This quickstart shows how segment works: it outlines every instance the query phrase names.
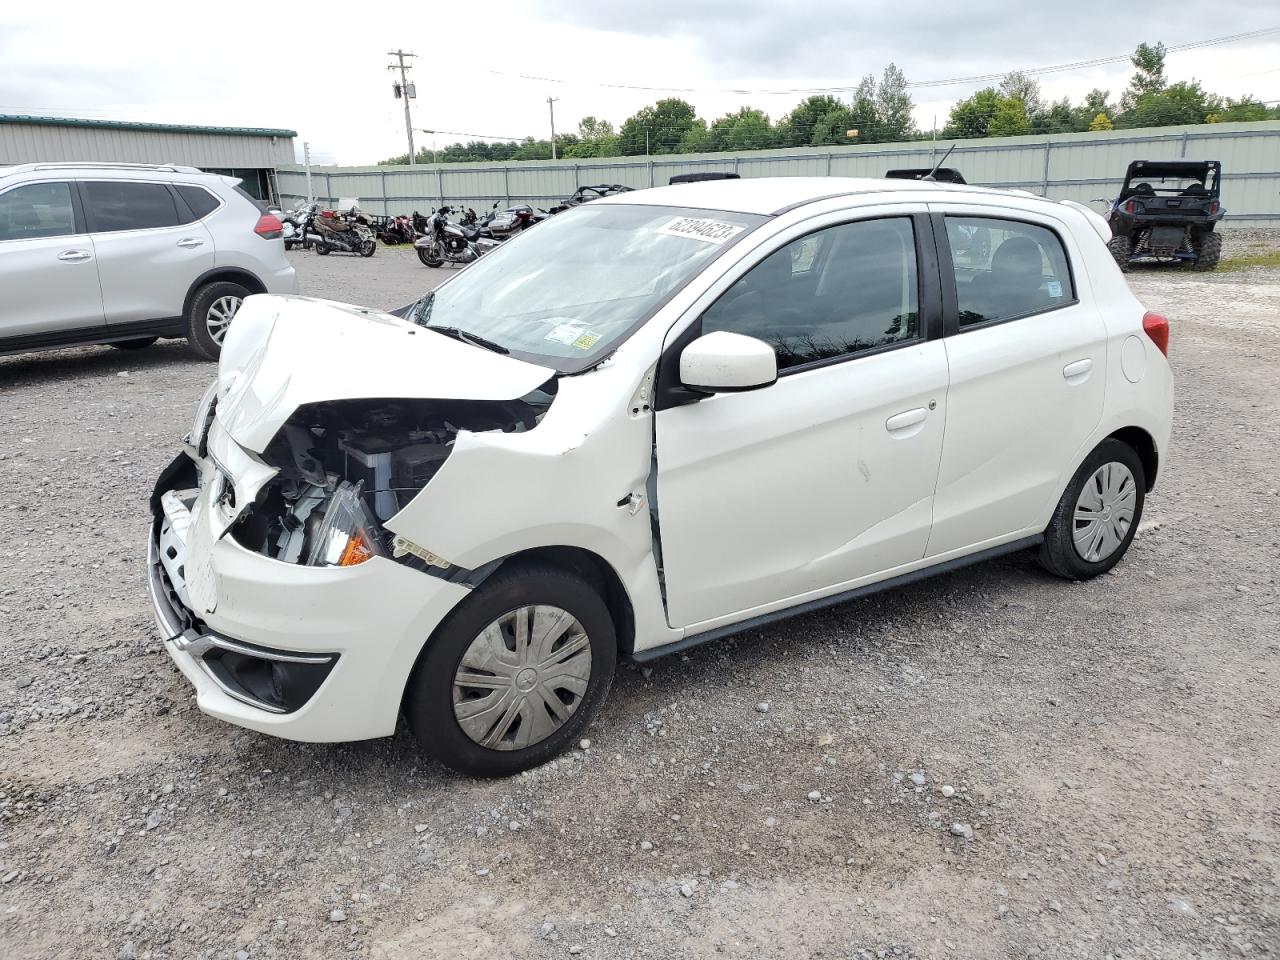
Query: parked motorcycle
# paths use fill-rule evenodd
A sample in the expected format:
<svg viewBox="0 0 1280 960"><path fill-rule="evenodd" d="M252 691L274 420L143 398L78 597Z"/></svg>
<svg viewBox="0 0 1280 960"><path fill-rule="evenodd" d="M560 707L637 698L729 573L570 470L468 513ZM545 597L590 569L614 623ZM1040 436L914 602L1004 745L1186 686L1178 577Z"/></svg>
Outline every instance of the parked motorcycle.
<svg viewBox="0 0 1280 960"><path fill-rule="evenodd" d="M310 213L304 222L304 228L301 241L304 247L312 246L318 255L327 255L333 250L358 254L365 258L373 256L377 249L377 242L373 232L362 216L343 217L331 211L316 212L313 204Z"/></svg>
<svg viewBox="0 0 1280 960"><path fill-rule="evenodd" d="M395 245L412 242L416 239L416 235L413 224L409 217L401 215L374 218L373 226L375 233L380 240L388 245Z"/></svg>
<svg viewBox="0 0 1280 960"><path fill-rule="evenodd" d="M279 216L283 227L282 233L285 249L291 249L302 242L302 229L301 224L309 209L314 208L314 204L299 202L293 210Z"/></svg>
<svg viewBox="0 0 1280 960"><path fill-rule="evenodd" d="M448 215L455 212L448 206L436 209L428 220L426 233L414 243L420 262L429 267L439 267L446 263L469 264L499 245L499 241L483 236L480 228L448 221Z"/></svg>

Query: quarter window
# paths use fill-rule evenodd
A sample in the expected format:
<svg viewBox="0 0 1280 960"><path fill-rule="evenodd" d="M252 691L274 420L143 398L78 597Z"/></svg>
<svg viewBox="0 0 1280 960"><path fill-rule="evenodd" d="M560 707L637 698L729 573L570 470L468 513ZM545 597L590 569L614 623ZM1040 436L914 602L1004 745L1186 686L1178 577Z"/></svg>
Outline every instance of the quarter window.
<svg viewBox="0 0 1280 960"><path fill-rule="evenodd" d="M1073 302L1075 298L1066 252L1058 235L1048 228L1020 221L998 219L948 216L946 222L956 285L960 328L1043 312Z"/></svg>
<svg viewBox="0 0 1280 960"><path fill-rule="evenodd" d="M219 200L208 191L201 187L190 185L176 185L175 188L194 216L196 220L202 219L219 207ZM188 219L184 216L184 220Z"/></svg>
<svg viewBox="0 0 1280 960"><path fill-rule="evenodd" d="M90 232L108 232L157 228L175 226L180 222L173 196L164 184L122 181L91 181L83 183L87 199Z"/></svg>
<svg viewBox="0 0 1280 960"><path fill-rule="evenodd" d="M702 316L702 333L724 330L756 337L774 346L780 370L917 339L920 331L918 281L914 228L909 216L844 223L802 237L769 255L729 288Z"/></svg>
<svg viewBox="0 0 1280 960"><path fill-rule="evenodd" d="M0 195L0 241L69 236L76 232L70 185L65 182L23 184Z"/></svg>

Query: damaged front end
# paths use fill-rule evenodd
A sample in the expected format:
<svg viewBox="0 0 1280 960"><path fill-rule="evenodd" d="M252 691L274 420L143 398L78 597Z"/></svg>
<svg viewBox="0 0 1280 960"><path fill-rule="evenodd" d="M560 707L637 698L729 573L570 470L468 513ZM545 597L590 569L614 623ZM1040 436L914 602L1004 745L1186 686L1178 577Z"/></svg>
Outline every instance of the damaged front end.
<svg viewBox="0 0 1280 960"><path fill-rule="evenodd" d="M555 379L525 397L507 401L412 400L348 400L308 404L295 411L263 453L262 460L278 471L272 480L262 487L255 502L233 523L229 534L244 548L284 562L312 566L354 566L380 555L411 562L434 559L427 551L389 533L382 526L422 490L450 456L458 432L522 432L535 428L555 397Z"/></svg>

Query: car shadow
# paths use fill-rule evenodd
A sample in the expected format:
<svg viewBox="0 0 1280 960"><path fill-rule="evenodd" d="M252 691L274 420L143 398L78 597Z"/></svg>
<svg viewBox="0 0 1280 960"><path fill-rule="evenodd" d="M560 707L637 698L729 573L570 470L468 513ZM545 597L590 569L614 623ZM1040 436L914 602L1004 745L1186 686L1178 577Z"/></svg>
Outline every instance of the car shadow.
<svg viewBox="0 0 1280 960"><path fill-rule="evenodd" d="M200 359L190 352L184 340L162 340L145 349L123 350L105 345L77 347L20 354L0 358L0 384L11 386L38 381L45 383L128 371L132 372L176 366L207 367L211 375L216 365Z"/></svg>

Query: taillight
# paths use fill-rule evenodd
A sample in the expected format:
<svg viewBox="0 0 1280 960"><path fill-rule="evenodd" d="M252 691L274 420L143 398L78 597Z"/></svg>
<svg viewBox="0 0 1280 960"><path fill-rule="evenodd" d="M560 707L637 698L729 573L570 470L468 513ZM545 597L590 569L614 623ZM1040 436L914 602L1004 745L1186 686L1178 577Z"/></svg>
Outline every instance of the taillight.
<svg viewBox="0 0 1280 960"><path fill-rule="evenodd" d="M268 213L263 213L254 228L256 234L267 239L277 239L283 236L283 223L275 216Z"/></svg>
<svg viewBox="0 0 1280 960"><path fill-rule="evenodd" d="M1220 208L1219 202L1215 200L1211 202L1209 209L1209 215L1216 215Z"/></svg>
<svg viewBox="0 0 1280 960"><path fill-rule="evenodd" d="M1170 332L1169 322L1164 316L1151 312L1145 312L1143 319L1143 330L1162 353L1167 357Z"/></svg>
<svg viewBox="0 0 1280 960"><path fill-rule="evenodd" d="M1123 208L1127 213L1132 214L1136 211L1136 204L1134 200L1130 199L1124 204Z"/></svg>

